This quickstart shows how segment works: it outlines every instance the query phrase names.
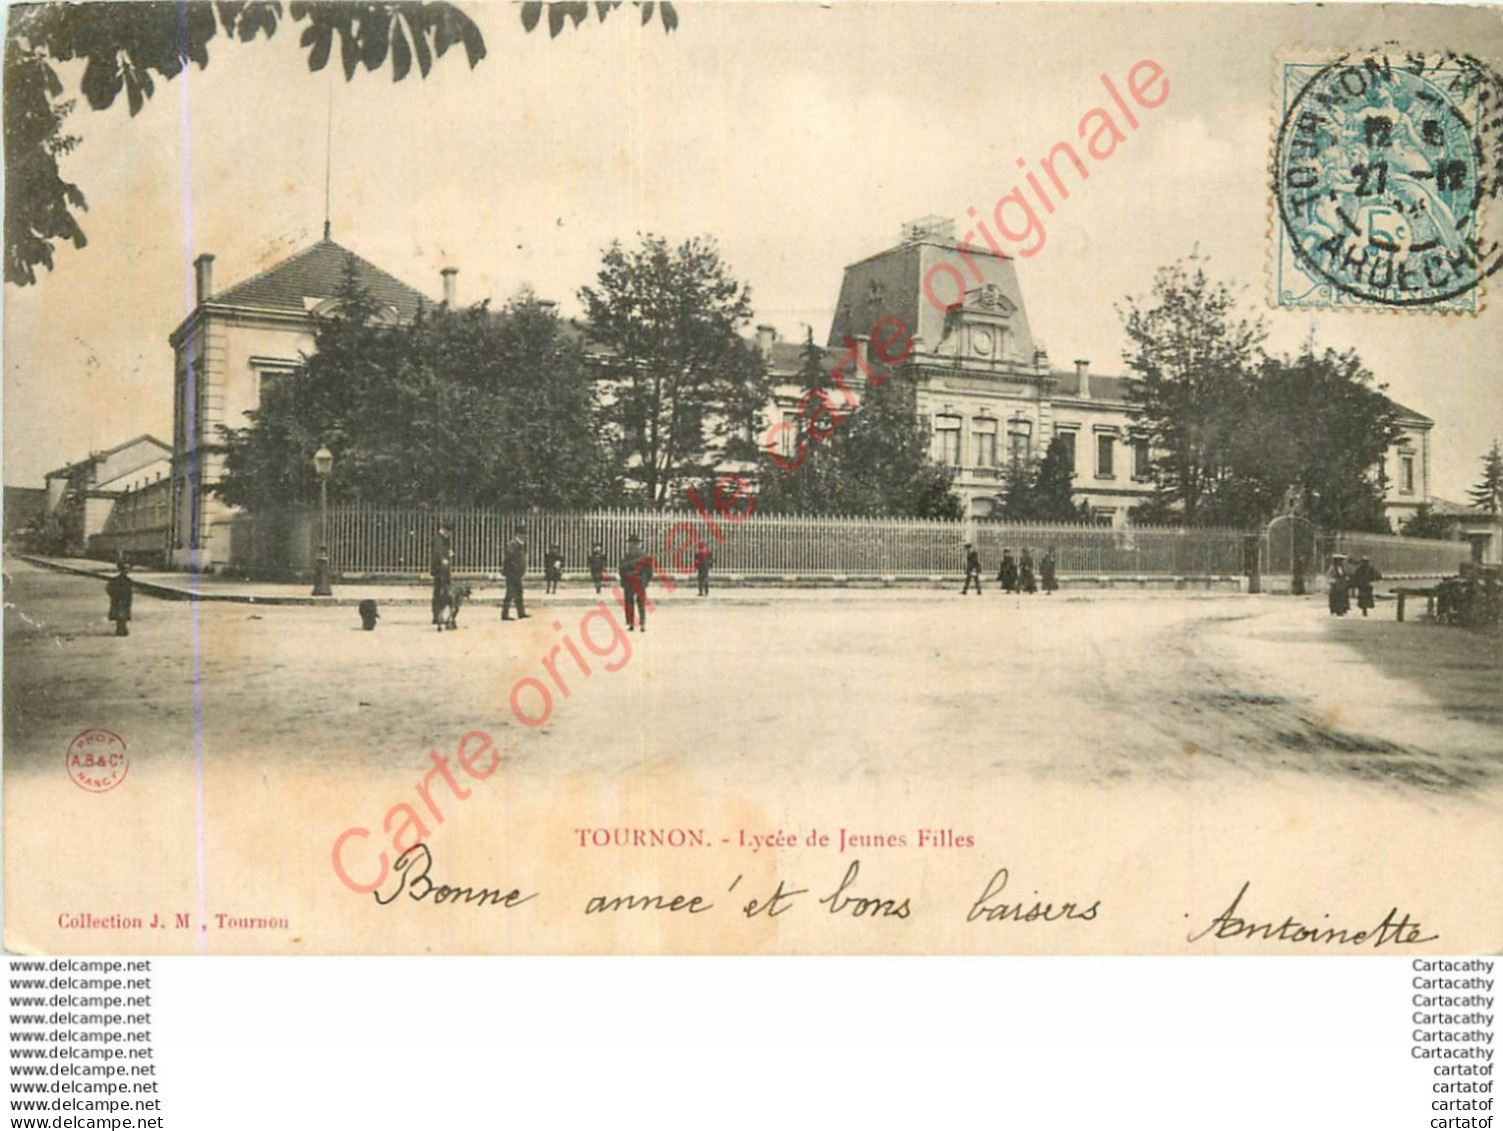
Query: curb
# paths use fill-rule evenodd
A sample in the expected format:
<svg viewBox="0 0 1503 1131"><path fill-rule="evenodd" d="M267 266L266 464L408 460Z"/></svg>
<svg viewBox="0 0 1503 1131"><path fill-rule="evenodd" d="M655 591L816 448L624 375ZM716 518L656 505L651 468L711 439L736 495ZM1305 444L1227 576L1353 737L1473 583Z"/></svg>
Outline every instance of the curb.
<svg viewBox="0 0 1503 1131"><path fill-rule="evenodd" d="M941 575L902 579L895 576L818 578L801 575L761 578L727 574L717 591L722 595L751 596L763 590L789 589L886 590L923 590L940 593L959 588L961 574L950 580ZM1187 592L1228 595L1242 591L1239 578L1216 575L1186 576L1066 576L1060 578L1060 592L1088 593ZM341 582L355 594L323 597L307 595L220 593L132 578L136 592L163 600L229 603L268 606L315 607L357 607L362 599L360 583L347 578ZM16 558L43 569L104 582L113 574L112 568L102 563L99 568L85 568L34 555L16 554ZM426 581L411 580L414 596L383 597L378 600L383 607L427 607L430 603ZM608 597L608 591L598 595L590 592L554 594L547 603L556 607L589 606ZM503 597L471 597L465 604L481 607L500 607ZM402 584L404 579L382 578L388 586ZM549 596L535 591L534 601Z"/></svg>

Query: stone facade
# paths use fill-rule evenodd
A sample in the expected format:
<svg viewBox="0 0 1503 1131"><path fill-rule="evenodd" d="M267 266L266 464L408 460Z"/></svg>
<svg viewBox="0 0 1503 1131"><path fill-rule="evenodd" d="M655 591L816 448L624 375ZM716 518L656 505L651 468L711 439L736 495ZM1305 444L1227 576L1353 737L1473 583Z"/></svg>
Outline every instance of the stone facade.
<svg viewBox="0 0 1503 1131"><path fill-rule="evenodd" d="M999 508L1003 474L1013 455L1041 458L1055 436L1064 437L1073 452L1077 503L1085 502L1096 522L1126 525L1131 508L1152 495L1147 439L1129 395L1129 377L1095 372L1087 359L1073 359L1068 367L1055 367L1032 333L1014 261L977 248L958 250L947 222L905 225L903 243L846 267L825 353L832 367L848 352L847 339L869 352L873 330L885 319L894 319L913 336L914 349L900 373L916 382L919 413L932 437L932 457L956 469L956 486L970 518L986 518ZM1385 457L1388 511L1395 528L1430 498L1430 419L1396 404L1405 436ZM775 420L792 421L799 395L800 348L777 340L771 326L758 329L776 384Z"/></svg>
<svg viewBox="0 0 1503 1131"><path fill-rule="evenodd" d="M211 492L224 470L218 427L244 427L247 411L258 407L264 385L293 370L314 347L315 319L337 308L339 289L348 270L379 304L384 318L394 321L413 318L425 296L326 237L323 241L220 293L213 290L213 255L202 255L197 261L197 306L169 337L174 356L173 505L168 541L171 561L181 568L210 569L228 560L228 523L236 513Z"/></svg>

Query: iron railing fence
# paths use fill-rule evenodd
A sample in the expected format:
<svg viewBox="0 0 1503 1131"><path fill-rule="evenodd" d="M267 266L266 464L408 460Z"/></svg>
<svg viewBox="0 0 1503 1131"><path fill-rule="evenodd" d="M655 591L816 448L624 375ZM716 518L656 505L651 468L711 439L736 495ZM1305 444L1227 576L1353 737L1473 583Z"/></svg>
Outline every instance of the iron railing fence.
<svg viewBox="0 0 1503 1131"><path fill-rule="evenodd" d="M338 506L328 510L328 538L332 568L341 575L426 575L439 523L451 525L451 561L457 574L500 575L504 548L514 532L525 527L530 572L541 572L545 553L556 545L564 558L566 575L583 575L592 543L601 542L611 573L634 533L662 567L677 573L692 572L696 535L712 548L717 572L754 578L919 578L960 575L965 541L976 543L985 577L994 578L1004 549L1029 550L1036 562L1052 548L1060 577L1234 577L1250 572L1253 548L1264 573L1289 572L1301 536L1277 526L1255 534L1231 529L1021 523L753 514L739 523L711 514L613 509L579 512L393 509L373 506ZM266 576L310 574L320 541L318 508L239 514L229 521L229 565L241 572ZM1450 575L1469 557L1469 544L1357 533L1314 534L1310 531L1309 571L1324 571L1333 553L1368 557L1384 575ZM725 536L721 542L707 528L712 521Z"/></svg>
<svg viewBox="0 0 1503 1131"><path fill-rule="evenodd" d="M1471 546L1468 542L1419 539L1392 535L1340 532L1322 536L1321 542L1326 562L1334 553L1344 553L1351 559L1366 556L1383 575L1451 576L1458 573L1462 563L1471 559Z"/></svg>
<svg viewBox="0 0 1503 1131"><path fill-rule="evenodd" d="M975 542L987 577L994 577L1004 549L1030 550L1036 560L1053 548L1060 576L1236 576L1244 572L1247 535L1235 530L1004 523L913 519L760 515L733 522L715 513L615 510L506 513L481 510L424 510L341 505L328 511L328 539L332 569L343 575L426 575L439 523L450 524L452 568L459 574L499 575L505 546L515 531L525 527L530 572L541 572L545 552L556 545L564 557L566 574L583 574L592 543L600 542L612 572L634 533L662 567L678 573L692 572L696 534L712 548L716 572L756 578L916 578L957 575L963 568L963 543ZM230 565L238 571L263 574L310 572L320 539L317 507L237 515L229 523ZM713 521L725 538L717 541L707 527Z"/></svg>

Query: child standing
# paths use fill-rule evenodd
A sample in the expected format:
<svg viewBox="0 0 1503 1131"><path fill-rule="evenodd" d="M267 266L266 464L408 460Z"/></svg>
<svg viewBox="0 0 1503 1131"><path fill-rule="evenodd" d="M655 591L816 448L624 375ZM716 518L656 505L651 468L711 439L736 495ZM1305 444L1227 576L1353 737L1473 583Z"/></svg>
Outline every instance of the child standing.
<svg viewBox="0 0 1503 1131"><path fill-rule="evenodd" d="M597 594L601 593L603 582L606 559L601 542L594 542L587 560L588 568Z"/></svg>
<svg viewBox="0 0 1503 1131"><path fill-rule="evenodd" d="M128 572L128 567L123 558L117 562L117 573L107 581L107 591L110 601L108 619L114 622L116 626L115 635L120 637L129 636L128 623L131 619L132 587Z"/></svg>
<svg viewBox="0 0 1503 1131"><path fill-rule="evenodd" d="M564 559L558 545L550 546L545 556L545 592L551 594L557 592L558 584L563 575L563 565Z"/></svg>

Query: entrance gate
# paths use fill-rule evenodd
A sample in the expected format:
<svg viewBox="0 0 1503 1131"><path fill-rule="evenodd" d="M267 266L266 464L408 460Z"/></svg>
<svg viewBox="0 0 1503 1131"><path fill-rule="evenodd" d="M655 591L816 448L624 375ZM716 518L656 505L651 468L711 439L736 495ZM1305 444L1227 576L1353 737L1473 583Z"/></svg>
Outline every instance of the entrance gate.
<svg viewBox="0 0 1503 1131"><path fill-rule="evenodd" d="M1293 514L1284 514L1275 517L1269 524L1263 535L1265 570L1267 574L1290 578L1291 591L1303 593L1312 576L1319 577L1324 565L1319 552L1317 527L1308 518Z"/></svg>

